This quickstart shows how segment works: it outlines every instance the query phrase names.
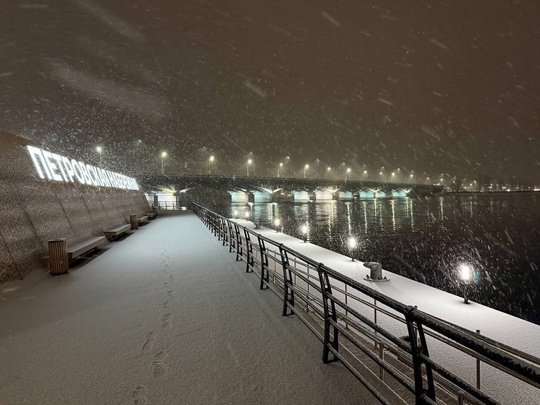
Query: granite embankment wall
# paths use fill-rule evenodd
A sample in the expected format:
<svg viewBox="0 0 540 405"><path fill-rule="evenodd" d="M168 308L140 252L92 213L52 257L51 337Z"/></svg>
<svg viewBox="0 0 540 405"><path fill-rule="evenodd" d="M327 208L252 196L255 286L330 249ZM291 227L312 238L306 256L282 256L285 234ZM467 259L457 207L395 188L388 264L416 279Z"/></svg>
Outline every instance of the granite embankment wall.
<svg viewBox="0 0 540 405"><path fill-rule="evenodd" d="M88 235L103 235L103 228L111 225L129 223L129 214L141 214L148 211L148 203L142 191L125 189L126 179L116 173L101 171L68 158L62 163L58 155L47 155L51 160L47 169L45 159L37 162L43 164L41 176L37 169L27 146L32 144L29 140L0 131L0 283L23 277L33 269L46 267L47 245L49 239L60 238L76 238ZM89 169L85 175L76 169Z"/></svg>

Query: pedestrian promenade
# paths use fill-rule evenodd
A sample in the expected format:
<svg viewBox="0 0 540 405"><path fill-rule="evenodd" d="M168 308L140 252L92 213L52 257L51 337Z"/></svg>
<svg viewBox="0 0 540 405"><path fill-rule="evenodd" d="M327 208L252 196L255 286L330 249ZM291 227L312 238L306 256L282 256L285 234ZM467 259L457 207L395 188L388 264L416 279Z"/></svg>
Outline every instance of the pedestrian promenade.
<svg viewBox="0 0 540 405"><path fill-rule="evenodd" d="M281 317L282 303L274 293L257 289L259 281L255 275L245 273L245 264L236 261L193 213L178 216L158 218L123 240L111 243L91 260L75 268L67 275L53 277L38 269L25 279L0 286L0 404L331 404L374 404L379 402L339 363L325 364L321 361L322 345L296 317Z"/></svg>

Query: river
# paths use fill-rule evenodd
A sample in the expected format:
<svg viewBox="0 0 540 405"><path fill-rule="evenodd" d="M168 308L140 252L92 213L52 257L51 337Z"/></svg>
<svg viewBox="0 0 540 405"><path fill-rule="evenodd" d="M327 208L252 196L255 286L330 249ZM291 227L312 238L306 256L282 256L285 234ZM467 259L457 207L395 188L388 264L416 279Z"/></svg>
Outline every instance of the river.
<svg viewBox="0 0 540 405"><path fill-rule="evenodd" d="M462 295L462 285L458 270L461 264L467 264L474 269L473 278L468 288L469 299L540 325L540 199L540 195L533 193L480 193L476 194L446 195L422 199L410 198L354 200L349 202L339 201L296 203L266 203L232 204L225 206L208 206L223 215L245 217L247 211L251 220L267 227L275 227L275 220L280 219L280 228L284 233L301 238L307 224L309 242L366 261L380 261L385 269L451 293ZM358 247L350 252L347 241L352 234L358 241Z"/></svg>

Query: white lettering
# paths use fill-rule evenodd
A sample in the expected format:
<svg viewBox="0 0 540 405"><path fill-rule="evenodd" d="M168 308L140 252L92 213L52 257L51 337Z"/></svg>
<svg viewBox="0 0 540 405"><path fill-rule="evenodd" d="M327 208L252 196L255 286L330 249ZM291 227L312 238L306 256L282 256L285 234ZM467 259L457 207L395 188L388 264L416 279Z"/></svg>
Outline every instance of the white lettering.
<svg viewBox="0 0 540 405"><path fill-rule="evenodd" d="M85 178L83 173L78 162L74 159L73 160L72 158L71 163L73 170L78 182L83 185L86 184Z"/></svg>
<svg viewBox="0 0 540 405"><path fill-rule="evenodd" d="M28 145L27 149L39 178L44 179L74 183L75 179L80 184L132 190L138 190L139 187L135 179L115 172L113 172L80 162L74 159L70 159L63 156Z"/></svg>
<svg viewBox="0 0 540 405"><path fill-rule="evenodd" d="M28 150L38 175L41 179L45 179L45 177L52 179L52 178L48 170L48 168L40 149L27 145L27 150Z"/></svg>
<svg viewBox="0 0 540 405"><path fill-rule="evenodd" d="M67 181L71 182L75 181L73 179L73 177L75 174L72 166L68 158L62 156L61 158L62 160L62 164L64 168L65 174L66 172Z"/></svg>
<svg viewBox="0 0 540 405"><path fill-rule="evenodd" d="M62 157L56 154L52 153L53 158L56 160L59 171L64 181L68 181L68 178L62 164Z"/></svg>
<svg viewBox="0 0 540 405"><path fill-rule="evenodd" d="M56 160L53 155L53 154L47 151L42 151L42 153L45 158L45 162L46 162L53 180L58 181L63 181L63 179L59 172L59 169L57 165L54 161Z"/></svg>

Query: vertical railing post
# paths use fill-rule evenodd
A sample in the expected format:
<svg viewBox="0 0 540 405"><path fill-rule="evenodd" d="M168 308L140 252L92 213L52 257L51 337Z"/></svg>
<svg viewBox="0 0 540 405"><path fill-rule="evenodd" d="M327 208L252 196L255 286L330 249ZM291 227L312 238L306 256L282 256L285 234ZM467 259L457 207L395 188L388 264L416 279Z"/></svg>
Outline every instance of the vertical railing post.
<svg viewBox="0 0 540 405"><path fill-rule="evenodd" d="M246 245L246 273L250 273L253 272L254 259L253 254L253 250L250 237L250 232L246 229L248 228L244 228L245 239Z"/></svg>
<svg viewBox="0 0 540 405"><path fill-rule="evenodd" d="M219 242L222 238L222 225L223 221L221 217L218 217L217 221L218 225L218 233L217 238Z"/></svg>
<svg viewBox="0 0 540 405"><path fill-rule="evenodd" d="M338 358L330 349L331 346L335 351L339 351L338 335L339 337L338 330L335 325L337 324L337 316L334 301L329 297L332 295L332 291L328 276L328 274L323 269L323 265L321 262L317 267L321 291L322 291L322 297L324 316L324 339L323 343L324 345L322 359L324 363L337 362Z"/></svg>
<svg viewBox="0 0 540 405"><path fill-rule="evenodd" d="M258 234L258 239L260 254L261 263L260 284L260 289L263 290L269 288L268 284L269 282L269 271L268 258L264 240Z"/></svg>
<svg viewBox="0 0 540 405"><path fill-rule="evenodd" d="M415 321L414 314L417 308L409 307L409 311L405 315L411 350L413 366L415 390L416 405L423 404L424 395L427 395L431 400L435 401L435 392L434 383L431 365L423 362L422 355L429 357L427 345L422 324ZM427 390L424 386L422 370L423 364L425 367L425 371L427 383Z"/></svg>
<svg viewBox="0 0 540 405"><path fill-rule="evenodd" d="M243 256L243 248L241 235L238 224L234 222L234 226L236 241L236 261L241 261Z"/></svg>
<svg viewBox="0 0 540 405"><path fill-rule="evenodd" d="M233 249L235 249L235 245L234 240L235 240L233 231L233 227L231 222L229 219L227 222L229 237L229 252L233 252Z"/></svg>
<svg viewBox="0 0 540 405"><path fill-rule="evenodd" d="M348 284L346 284L344 285L345 295L344 299L345 301L345 307L346 305L345 312L345 329L348 329L349 327L347 320L348 318Z"/></svg>
<svg viewBox="0 0 540 405"><path fill-rule="evenodd" d="M284 291L283 300L284 302L282 314L284 316L293 315L294 313L291 307L294 307L294 291L292 288L292 274L290 269L290 265L287 252L284 248L283 244L280 244L279 246L282 264L283 274Z"/></svg>
<svg viewBox="0 0 540 405"><path fill-rule="evenodd" d="M476 386L479 391L481 388L481 362L479 358L477 358L476 361ZM480 334L480 330L476 330L476 334Z"/></svg>
<svg viewBox="0 0 540 405"><path fill-rule="evenodd" d="M381 342L378 346L379 352L379 357L383 362L385 358L384 351L384 346ZM381 366L379 366L379 378L383 381L384 381L385 375L384 368Z"/></svg>

